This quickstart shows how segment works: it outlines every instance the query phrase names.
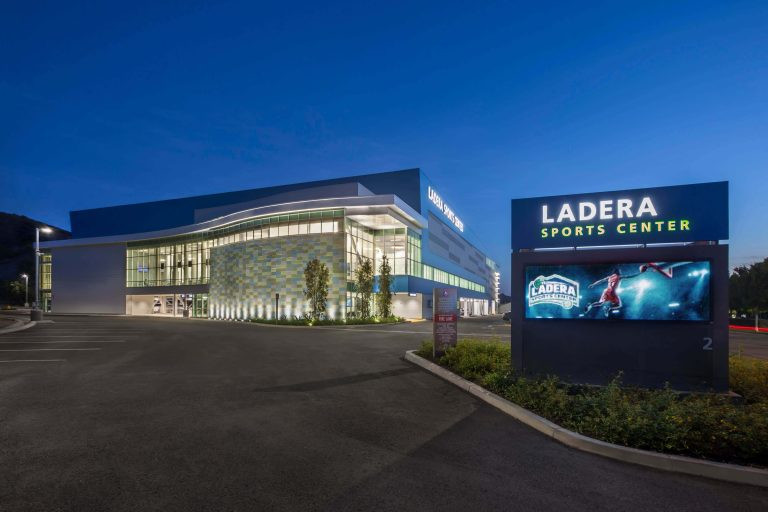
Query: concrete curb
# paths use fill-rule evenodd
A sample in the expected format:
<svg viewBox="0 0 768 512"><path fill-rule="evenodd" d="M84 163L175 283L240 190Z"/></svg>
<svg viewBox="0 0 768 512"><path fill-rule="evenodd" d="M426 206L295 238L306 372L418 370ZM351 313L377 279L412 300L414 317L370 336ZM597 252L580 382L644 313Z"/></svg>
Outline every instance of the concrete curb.
<svg viewBox="0 0 768 512"><path fill-rule="evenodd" d="M0 329L0 335L19 331L27 329L32 327L37 324L37 322L31 321L24 322L24 321L13 317L14 324L6 328Z"/></svg>
<svg viewBox="0 0 768 512"><path fill-rule="evenodd" d="M768 470L709 461L682 456L665 454L626 447L594 439L566 429L515 404L417 355L412 350L405 353L405 360L417 365L453 384L527 425L565 445L583 451L626 462L662 470L687 474L743 484L768 487Z"/></svg>

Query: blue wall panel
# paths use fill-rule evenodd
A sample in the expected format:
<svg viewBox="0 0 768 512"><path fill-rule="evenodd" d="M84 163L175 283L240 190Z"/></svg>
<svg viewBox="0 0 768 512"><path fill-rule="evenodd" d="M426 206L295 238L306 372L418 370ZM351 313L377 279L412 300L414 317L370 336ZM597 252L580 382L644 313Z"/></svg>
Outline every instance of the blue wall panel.
<svg viewBox="0 0 768 512"><path fill-rule="evenodd" d="M376 194L395 194L417 211L421 211L420 180L420 169L410 169L400 171L372 174L271 187L168 200L74 211L70 212L70 216L73 238L85 238L147 232L194 224L194 213L196 209L209 208L235 203L250 201L276 194L305 189L309 186L331 185L341 183L358 182Z"/></svg>

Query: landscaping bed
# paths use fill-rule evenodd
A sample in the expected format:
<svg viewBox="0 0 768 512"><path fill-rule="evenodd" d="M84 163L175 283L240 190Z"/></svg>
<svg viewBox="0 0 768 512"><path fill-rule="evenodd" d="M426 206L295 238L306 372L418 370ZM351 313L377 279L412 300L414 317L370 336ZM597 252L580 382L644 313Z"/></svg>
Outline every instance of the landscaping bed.
<svg viewBox="0 0 768 512"><path fill-rule="evenodd" d="M601 387L571 385L555 377L529 378L518 375L511 369L509 345L498 342L466 339L461 341L435 363L565 428L596 439L634 448L753 466L768 467L768 361L736 355L730 357L730 389L744 398L737 402L726 396L711 394L681 394L670 389L652 390L622 386L620 374L607 386ZM424 343L416 354L432 361L432 341Z"/></svg>
<svg viewBox="0 0 768 512"><path fill-rule="evenodd" d="M332 326L355 325L364 325L387 324L400 323L406 320L401 317L392 316L390 317L373 317L364 319L356 318L351 318L343 320L320 319L300 318L265 319L255 318L247 321L254 323L278 325L307 326Z"/></svg>

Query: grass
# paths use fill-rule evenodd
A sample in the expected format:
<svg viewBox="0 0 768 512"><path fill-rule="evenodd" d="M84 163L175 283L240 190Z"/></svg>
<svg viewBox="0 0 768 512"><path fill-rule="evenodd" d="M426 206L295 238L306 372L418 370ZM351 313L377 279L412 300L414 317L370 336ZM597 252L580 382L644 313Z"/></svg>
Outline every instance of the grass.
<svg viewBox="0 0 768 512"><path fill-rule="evenodd" d="M589 387L570 385L553 376L530 378L515 374L511 367L509 346L503 343L468 339L461 341L436 362L452 371L566 428L597 439L630 447L749 465L768 467L768 362L738 355L730 357L730 388L744 398L739 404L722 395L708 394L682 395L668 388L653 390L622 386L620 374L605 387ZM423 343L417 354L428 359L432 357L432 341Z"/></svg>

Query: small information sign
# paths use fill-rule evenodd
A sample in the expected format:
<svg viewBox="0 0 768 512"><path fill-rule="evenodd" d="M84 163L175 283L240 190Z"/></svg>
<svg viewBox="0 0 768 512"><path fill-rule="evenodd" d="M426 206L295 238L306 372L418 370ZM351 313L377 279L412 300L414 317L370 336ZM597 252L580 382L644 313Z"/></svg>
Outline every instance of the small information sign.
<svg viewBox="0 0 768 512"><path fill-rule="evenodd" d="M433 291L433 355L435 358L443 355L448 347L456 347L458 330L457 325L459 312L458 307L458 296L456 288L435 288Z"/></svg>

